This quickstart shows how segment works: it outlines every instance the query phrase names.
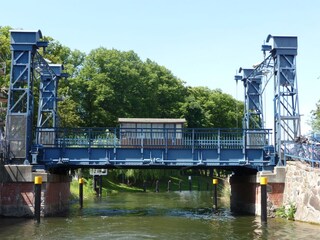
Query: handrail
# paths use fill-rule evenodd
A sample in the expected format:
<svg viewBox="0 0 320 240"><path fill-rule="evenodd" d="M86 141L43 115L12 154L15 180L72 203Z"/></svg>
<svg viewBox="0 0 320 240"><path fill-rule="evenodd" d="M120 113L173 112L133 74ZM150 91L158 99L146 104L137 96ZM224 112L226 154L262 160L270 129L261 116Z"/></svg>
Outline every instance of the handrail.
<svg viewBox="0 0 320 240"><path fill-rule="evenodd" d="M168 148L173 147L199 149L233 149L256 148L262 148L268 145L271 133L271 129L252 129L248 130L244 129L220 128L36 128L36 145L46 147L58 147L79 148L83 147L90 148L100 148L135 147L145 148L156 147Z"/></svg>

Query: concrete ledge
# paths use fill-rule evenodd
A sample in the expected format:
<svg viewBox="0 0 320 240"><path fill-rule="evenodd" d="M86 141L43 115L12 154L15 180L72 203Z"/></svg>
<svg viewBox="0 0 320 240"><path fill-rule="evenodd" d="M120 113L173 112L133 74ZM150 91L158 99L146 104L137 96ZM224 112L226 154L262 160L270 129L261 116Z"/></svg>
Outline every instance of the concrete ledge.
<svg viewBox="0 0 320 240"><path fill-rule="evenodd" d="M263 171L259 172L255 175L246 176L244 177L249 179L247 180L251 183L256 183L260 184L260 178L263 177L267 177L268 181L268 183L285 183L286 175L286 167L282 166L277 166L279 167L275 167L273 171Z"/></svg>
<svg viewBox="0 0 320 240"><path fill-rule="evenodd" d="M277 166L279 167L275 167L273 172L271 171L266 171L258 172L256 179L256 182L259 183L260 181L260 177L267 177L268 181L268 183L284 183L286 178L286 167L284 166Z"/></svg>
<svg viewBox="0 0 320 240"><path fill-rule="evenodd" d="M30 165L1 165L0 168L0 182L4 183L17 182L32 182L33 184L35 176L41 176L42 178L42 182L71 182L71 177L67 175L51 174L44 171L39 171L33 172L32 170L32 166Z"/></svg>
<svg viewBox="0 0 320 240"><path fill-rule="evenodd" d="M32 166L28 165L3 165L1 166L0 167L0 178L1 182L29 182L33 181L32 176Z"/></svg>

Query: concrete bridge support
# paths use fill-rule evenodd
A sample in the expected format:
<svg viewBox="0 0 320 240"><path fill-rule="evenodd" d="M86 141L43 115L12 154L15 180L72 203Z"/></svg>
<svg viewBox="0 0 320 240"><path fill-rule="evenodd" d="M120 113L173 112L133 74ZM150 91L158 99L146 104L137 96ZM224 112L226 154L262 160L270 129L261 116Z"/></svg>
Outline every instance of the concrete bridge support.
<svg viewBox="0 0 320 240"><path fill-rule="evenodd" d="M260 177L267 177L268 181L267 190L267 212L269 217L275 216L275 210L282 206L283 200L283 196L285 184L285 167L275 167L273 172L269 171L258 172L256 175L242 175L239 173L237 173L230 178L231 190L231 209L233 212L250 214L259 215L261 214L261 202L260 181Z"/></svg>
<svg viewBox="0 0 320 240"><path fill-rule="evenodd" d="M44 171L36 172L32 172L32 166L24 165L0 165L0 216L21 217L34 217L34 180L35 176L41 176L43 181L41 195L41 216L49 216L62 214L67 211L69 207L70 187L70 177L66 174L63 175L51 174Z"/></svg>

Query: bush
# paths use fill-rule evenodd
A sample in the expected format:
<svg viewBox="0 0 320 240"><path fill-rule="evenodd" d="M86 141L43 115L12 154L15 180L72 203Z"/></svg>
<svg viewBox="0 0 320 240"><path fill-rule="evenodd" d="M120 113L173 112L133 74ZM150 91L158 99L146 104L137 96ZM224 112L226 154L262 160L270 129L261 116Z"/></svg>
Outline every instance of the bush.
<svg viewBox="0 0 320 240"><path fill-rule="evenodd" d="M290 220L294 220L294 216L296 211L296 208L294 204L290 203L290 205L283 206L277 209L276 212L276 216L279 217L284 218Z"/></svg>

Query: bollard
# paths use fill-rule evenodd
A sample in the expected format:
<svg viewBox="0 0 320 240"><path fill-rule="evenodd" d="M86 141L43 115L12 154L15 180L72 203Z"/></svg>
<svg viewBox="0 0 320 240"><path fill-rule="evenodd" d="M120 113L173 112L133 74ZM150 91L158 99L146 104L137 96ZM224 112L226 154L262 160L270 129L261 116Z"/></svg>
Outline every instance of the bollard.
<svg viewBox="0 0 320 240"><path fill-rule="evenodd" d="M96 193L97 196L99 194L98 183L98 177L99 176L95 175L93 177L93 188Z"/></svg>
<svg viewBox="0 0 320 240"><path fill-rule="evenodd" d="M179 183L179 190L181 193L182 189L182 180L180 180Z"/></svg>
<svg viewBox="0 0 320 240"><path fill-rule="evenodd" d="M216 210L217 210L217 191L218 179L214 179L212 180L213 184L213 209Z"/></svg>
<svg viewBox="0 0 320 240"><path fill-rule="evenodd" d="M192 191L192 180L191 176L188 177L189 183L189 191Z"/></svg>
<svg viewBox="0 0 320 240"><path fill-rule="evenodd" d="M144 179L143 184L143 191L146 192L146 181Z"/></svg>
<svg viewBox="0 0 320 240"><path fill-rule="evenodd" d="M102 197L102 175L99 175L99 197Z"/></svg>
<svg viewBox="0 0 320 240"><path fill-rule="evenodd" d="M260 182L261 200L261 222L266 223L267 223L267 177L262 177L260 178Z"/></svg>
<svg viewBox="0 0 320 240"><path fill-rule="evenodd" d="M83 185L84 181L83 178L80 178L79 181L79 201L80 209L84 208L83 207Z"/></svg>
<svg viewBox="0 0 320 240"><path fill-rule="evenodd" d="M168 180L167 190L169 193L170 190L171 180Z"/></svg>
<svg viewBox="0 0 320 240"><path fill-rule="evenodd" d="M40 223L41 204L41 193L42 177L40 176L36 176L34 180L35 199L34 213L37 223Z"/></svg>
<svg viewBox="0 0 320 240"><path fill-rule="evenodd" d="M157 180L156 183L156 190L154 191L159 192L159 180Z"/></svg>

